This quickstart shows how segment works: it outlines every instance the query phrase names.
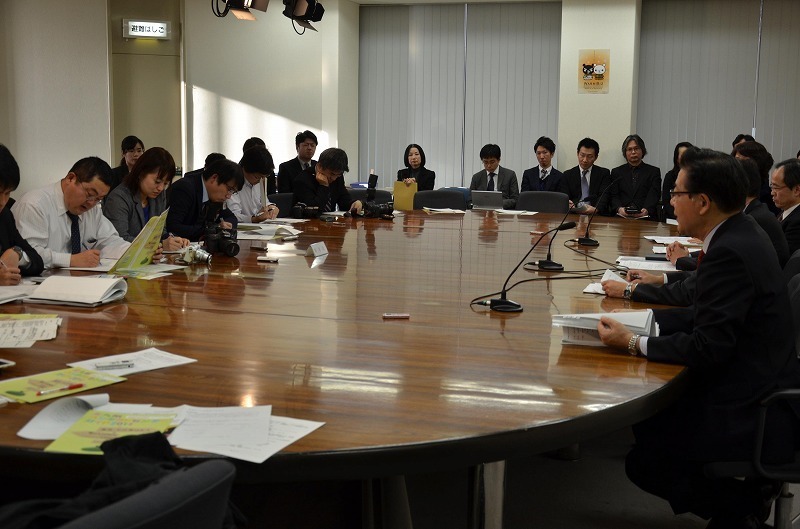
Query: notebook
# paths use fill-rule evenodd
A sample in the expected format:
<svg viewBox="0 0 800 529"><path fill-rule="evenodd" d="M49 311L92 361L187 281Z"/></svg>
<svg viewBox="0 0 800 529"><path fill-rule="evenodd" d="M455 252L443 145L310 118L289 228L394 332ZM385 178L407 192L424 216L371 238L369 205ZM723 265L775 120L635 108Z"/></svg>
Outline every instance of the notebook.
<svg viewBox="0 0 800 529"><path fill-rule="evenodd" d="M503 209L503 199L501 191L482 191L474 190L471 192L472 198L473 209L480 210L488 210Z"/></svg>

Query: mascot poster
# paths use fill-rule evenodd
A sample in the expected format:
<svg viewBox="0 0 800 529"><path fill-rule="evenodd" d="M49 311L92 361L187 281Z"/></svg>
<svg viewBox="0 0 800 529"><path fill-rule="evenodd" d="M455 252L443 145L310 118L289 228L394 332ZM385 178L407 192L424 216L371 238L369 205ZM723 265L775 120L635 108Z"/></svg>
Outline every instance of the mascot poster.
<svg viewBox="0 0 800 529"><path fill-rule="evenodd" d="M604 94L608 93L611 68L610 67L610 50L606 49L583 49L579 51L578 78L578 93L587 94Z"/></svg>

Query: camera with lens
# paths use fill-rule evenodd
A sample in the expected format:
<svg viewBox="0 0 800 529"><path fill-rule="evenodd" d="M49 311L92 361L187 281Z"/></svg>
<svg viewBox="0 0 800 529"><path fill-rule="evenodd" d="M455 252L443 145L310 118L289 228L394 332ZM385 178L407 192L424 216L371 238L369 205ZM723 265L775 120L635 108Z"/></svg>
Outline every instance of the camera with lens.
<svg viewBox="0 0 800 529"><path fill-rule="evenodd" d="M309 219L318 218L322 212L320 208L315 206L309 206L302 202L298 202L292 206L290 213L290 217L298 219Z"/></svg>
<svg viewBox="0 0 800 529"><path fill-rule="evenodd" d="M208 223L205 228L204 243L204 248L209 254L222 253L230 257L236 256L239 252L240 248L237 239L237 233L235 229L224 229L215 223Z"/></svg>
<svg viewBox="0 0 800 529"><path fill-rule="evenodd" d="M211 254L201 247L194 245L196 246L189 246L183 249L180 260L187 264L192 264L197 263L210 265L212 258Z"/></svg>
<svg viewBox="0 0 800 529"><path fill-rule="evenodd" d="M361 215L366 218L381 218L389 220L394 218L393 212L394 210L393 202L383 203L376 203L375 199L377 182L379 177L372 171L369 176L367 192L365 198L362 202L362 210Z"/></svg>

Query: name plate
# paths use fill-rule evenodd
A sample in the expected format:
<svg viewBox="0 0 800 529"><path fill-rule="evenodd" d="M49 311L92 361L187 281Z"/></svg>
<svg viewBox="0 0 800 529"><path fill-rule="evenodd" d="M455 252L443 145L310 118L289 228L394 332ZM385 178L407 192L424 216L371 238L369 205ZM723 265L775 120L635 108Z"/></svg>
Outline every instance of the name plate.
<svg viewBox="0 0 800 529"><path fill-rule="evenodd" d="M307 249L306 256L312 256L317 257L329 254L327 248L324 242L317 242L311 244Z"/></svg>

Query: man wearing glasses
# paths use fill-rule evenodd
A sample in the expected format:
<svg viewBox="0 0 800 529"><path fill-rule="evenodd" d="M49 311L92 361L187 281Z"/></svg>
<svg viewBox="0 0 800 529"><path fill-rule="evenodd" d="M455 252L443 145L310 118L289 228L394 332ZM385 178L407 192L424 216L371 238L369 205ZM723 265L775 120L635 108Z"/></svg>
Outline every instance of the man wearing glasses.
<svg viewBox="0 0 800 529"><path fill-rule="evenodd" d="M53 185L27 192L12 208L19 232L31 245L42 258L46 268L69 267L94 267L100 265L100 257L114 259L120 257L130 244L120 237L113 225L102 213L101 208L94 208L109 192L112 181L111 168L105 161L96 157L87 157L76 162L65 177Z"/></svg>
<svg viewBox="0 0 800 529"><path fill-rule="evenodd" d="M789 246L790 255L800 248L800 208L797 207L800 203L800 161L793 159L788 159L776 165L776 169L771 176L770 187L771 195L776 206L782 210L778 218Z"/></svg>
<svg viewBox="0 0 800 529"><path fill-rule="evenodd" d="M219 159L204 167L202 175L187 176L171 184L168 198L169 210L166 225L168 233L197 242L203 234L208 223L216 223L223 229L231 229L237 227L237 218L230 210L224 207L224 203L240 190L245 182L241 165L227 159Z"/></svg>
<svg viewBox="0 0 800 529"><path fill-rule="evenodd" d="M294 181L294 204L302 203L309 207L316 207L320 213L328 211L355 211L360 214L362 207L361 201L353 201L344 183L343 173L349 171L347 154L342 149L330 148L322 152L316 165L307 169L299 174Z"/></svg>

